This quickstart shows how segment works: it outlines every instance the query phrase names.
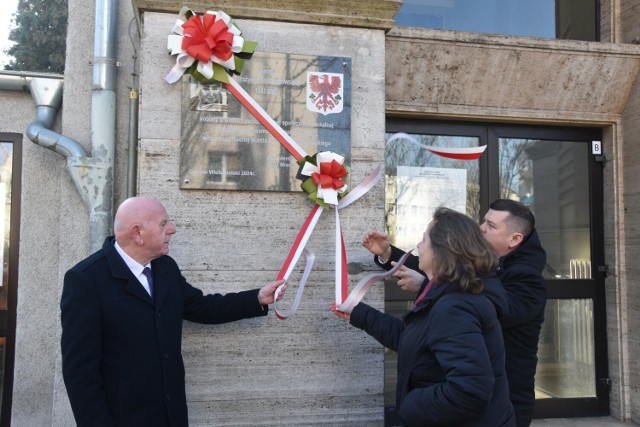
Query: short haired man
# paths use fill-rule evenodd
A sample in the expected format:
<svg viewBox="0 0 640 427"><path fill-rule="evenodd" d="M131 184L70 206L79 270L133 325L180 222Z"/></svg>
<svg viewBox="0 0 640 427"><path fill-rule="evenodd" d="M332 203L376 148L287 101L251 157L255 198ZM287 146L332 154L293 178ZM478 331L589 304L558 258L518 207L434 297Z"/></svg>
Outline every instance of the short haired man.
<svg viewBox="0 0 640 427"><path fill-rule="evenodd" d="M535 226L534 216L528 208L516 201L500 198L491 204L481 225L485 237L495 249L500 258L500 263L496 273L506 290L509 301L509 313L501 319L506 354L506 370L509 383L511 401L516 412L517 427L525 427L531 424L535 399L534 380L537 364L538 341L543 320L546 301L546 283L542 275L546 262L546 254L541 245Z"/></svg>
<svg viewBox="0 0 640 427"><path fill-rule="evenodd" d="M500 199L492 202L480 226L485 238L497 252L500 262L496 273L506 290L509 304L509 311L501 319L506 355L506 369L510 391L510 397L516 413L517 427L526 427L531 424L535 399L534 379L536 371L538 343L546 302L546 283L542 275L546 262L546 255L535 229L535 219L530 210L521 203L506 199ZM380 266L388 270L404 255L403 251L389 244L386 234L370 230L364 237L362 245L375 255L373 260ZM406 261L404 266L394 274L399 278L398 284L402 289L413 292L420 292L425 283L424 273L419 270L417 257L410 256Z"/></svg>
<svg viewBox="0 0 640 427"><path fill-rule="evenodd" d="M272 281L261 288L237 293L205 295L186 281L175 261L168 255L170 238L177 231L163 205L157 200L146 197L134 197L124 201L117 210L114 223L115 237L107 238L102 248L66 272L61 300L62 347L62 373L77 426L188 426L188 420L185 390L185 375L181 349L183 319L201 323L222 323L268 314L267 304L273 304L275 289L285 281Z"/></svg>

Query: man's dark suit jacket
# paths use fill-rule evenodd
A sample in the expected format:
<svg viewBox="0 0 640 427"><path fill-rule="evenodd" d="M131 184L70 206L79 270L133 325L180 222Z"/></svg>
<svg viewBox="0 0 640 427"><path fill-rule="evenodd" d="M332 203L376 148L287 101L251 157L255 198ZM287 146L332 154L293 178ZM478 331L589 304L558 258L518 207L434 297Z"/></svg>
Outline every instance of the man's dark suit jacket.
<svg viewBox="0 0 640 427"><path fill-rule="evenodd" d="M154 300L150 297L139 281L133 275L114 247L114 239L110 236L101 249L66 272L61 302L62 340L61 338L63 376L74 415L78 426L188 426L188 418L185 391L185 373L181 353L182 319L200 323L221 323L267 314L268 307L258 304L258 289L231 294L206 295L186 282L174 260L167 255L151 261L154 283Z"/></svg>

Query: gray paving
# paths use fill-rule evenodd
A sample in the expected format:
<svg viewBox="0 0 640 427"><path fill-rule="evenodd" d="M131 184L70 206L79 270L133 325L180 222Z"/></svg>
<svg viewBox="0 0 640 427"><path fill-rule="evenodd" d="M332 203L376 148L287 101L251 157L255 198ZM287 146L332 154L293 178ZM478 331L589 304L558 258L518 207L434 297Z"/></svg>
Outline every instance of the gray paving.
<svg viewBox="0 0 640 427"><path fill-rule="evenodd" d="M610 417L596 417L594 418L560 418L538 419L533 421L530 427L628 427L637 426L637 424L630 422L623 422Z"/></svg>

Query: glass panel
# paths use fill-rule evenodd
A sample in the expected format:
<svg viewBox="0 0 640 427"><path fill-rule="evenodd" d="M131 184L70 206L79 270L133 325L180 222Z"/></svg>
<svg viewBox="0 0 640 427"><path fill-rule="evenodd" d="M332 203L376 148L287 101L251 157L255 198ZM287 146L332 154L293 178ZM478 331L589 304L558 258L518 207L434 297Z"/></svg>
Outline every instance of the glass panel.
<svg viewBox="0 0 640 427"><path fill-rule="evenodd" d="M13 152L13 143L3 142L0 145L0 235L2 238L2 244L0 244L0 260L2 260L2 280L0 288L0 311L6 312L7 308L9 257L10 231L11 205L12 174ZM4 370L5 350L6 336L0 336L0 402L2 402L2 394L4 378ZM6 322L7 316L0 316L0 321ZM6 324L0 326L4 332L7 328Z"/></svg>
<svg viewBox="0 0 640 427"><path fill-rule="evenodd" d="M517 200L528 206L535 215L538 234L547 253L547 265L544 273L546 278L563 279L591 278L591 263L588 152L590 145L584 142L548 141L527 139L499 138L500 197Z"/></svg>
<svg viewBox="0 0 640 427"><path fill-rule="evenodd" d="M486 33L491 33L522 36L595 41L597 21L596 16L596 2L592 0L544 0L487 0L483 1L471 0L405 0L395 19L396 25Z"/></svg>
<svg viewBox="0 0 640 427"><path fill-rule="evenodd" d="M440 206L445 206L467 214L473 218L479 218L479 162L475 160L458 160L437 156L404 138L387 143L385 162L386 195L386 218L387 230L391 242L398 247L407 250L413 248L419 241L436 208ZM480 140L476 137L425 135L411 135L423 145L448 148L477 147Z"/></svg>
<svg viewBox="0 0 640 427"><path fill-rule="evenodd" d="M588 299L570 299L568 300L548 300L545 311L545 318L540 337L538 356L539 359L535 381L536 385L536 398L557 398L596 397L595 380L593 314L593 302Z"/></svg>
<svg viewBox="0 0 640 427"><path fill-rule="evenodd" d="M569 40L598 41L597 31L598 19L597 15L596 2L588 0L565 0L556 2L556 38Z"/></svg>

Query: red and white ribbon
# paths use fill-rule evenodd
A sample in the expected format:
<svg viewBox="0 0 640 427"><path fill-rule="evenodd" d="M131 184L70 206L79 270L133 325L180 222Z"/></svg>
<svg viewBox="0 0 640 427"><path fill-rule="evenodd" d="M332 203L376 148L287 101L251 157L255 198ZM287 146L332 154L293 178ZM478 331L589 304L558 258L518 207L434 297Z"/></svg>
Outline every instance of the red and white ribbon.
<svg viewBox="0 0 640 427"><path fill-rule="evenodd" d="M335 296L337 305L347 298L348 290L347 258L338 211L354 202L375 186L382 176L382 165L378 165L370 175L360 184L351 190L334 208L336 214L335 237ZM289 314L285 315L276 305L276 315L279 319L283 320L293 315L297 311L302 293L315 259L315 255L305 247L323 211L321 206L315 205L299 232L276 279L283 279L287 280L303 254L306 258L306 263L302 278L299 284L298 290ZM278 296L281 287L277 291Z"/></svg>
<svg viewBox="0 0 640 427"><path fill-rule="evenodd" d="M279 319L284 320L293 315L297 310L303 291L312 268L315 258L315 254L306 248L307 243L310 238L323 210L321 206L315 205L299 232L281 269L277 277L277 280L283 279L288 280L301 255L305 255L306 263L298 288L294 302L290 310L289 314L284 314L278 307L277 302L274 306L276 315ZM276 301L283 285L277 288L275 297Z"/></svg>
<svg viewBox="0 0 640 427"><path fill-rule="evenodd" d="M423 144L414 137L406 133L401 132L393 135L387 140L387 144L396 140L404 139L412 143L437 155L444 157L461 160L473 160L477 159L482 155L486 148L486 145L475 147L463 147L459 148L451 147L435 147Z"/></svg>
<svg viewBox="0 0 640 427"><path fill-rule="evenodd" d="M243 105L280 143L288 151L298 160L304 158L307 154L293 139L290 135L283 130L247 92L231 77L228 83L224 83L226 87Z"/></svg>
<svg viewBox="0 0 640 427"><path fill-rule="evenodd" d="M335 277L335 298L336 304L339 304L347 298L348 290L347 257L339 219L338 210L348 206L364 195L376 185L382 177L383 173L381 164L380 163L369 176L356 187L351 190L346 196L341 199L335 207L336 219L336 238L335 261L336 268Z"/></svg>
<svg viewBox="0 0 640 427"><path fill-rule="evenodd" d="M274 296L275 300L274 306L276 317L281 320L285 320L296 312L301 300L303 291L315 260L315 255L306 248L304 248L302 252L306 259L306 263L301 280L292 305L289 314L286 314L278 308L278 298L282 290L283 285L281 285L277 288Z"/></svg>
<svg viewBox="0 0 640 427"><path fill-rule="evenodd" d="M324 209L318 205L315 205L299 232L289 253L276 279L288 279L299 258L302 254L311 235Z"/></svg>
<svg viewBox="0 0 640 427"><path fill-rule="evenodd" d="M377 273L371 273L363 277L354 288L342 304L338 305L337 302L337 309L343 312L350 313L353 309L361 300L369 289L373 284L382 280L386 277L391 276L402 267L412 251L408 251L394 266L391 270Z"/></svg>
<svg viewBox="0 0 640 427"><path fill-rule="evenodd" d="M378 165L374 171L359 185L354 188L341 199L330 197L330 202L325 199L328 204L334 207L336 216L335 225L335 300L340 310L351 309L359 302L372 284L394 273L406 261L406 255L391 271L384 273L375 273L365 276L356 286L352 292L348 294L348 280L346 251L338 212L360 198L378 183L383 174L382 165ZM315 255L305 247L323 211L322 207L316 204L298 234L281 270L276 278L287 280L303 254L305 255L306 263L294 302L288 314L284 314L276 305L275 311L278 318L283 320L293 315L297 311L302 295L303 290L315 260ZM228 83L224 83L226 87L261 124L298 160L302 159L307 156L306 152L294 141L234 79L230 78ZM387 143L400 139L405 139L437 155L461 160L478 159L487 147L453 148L432 147L422 144L415 138L405 133L398 133L391 136ZM276 290L276 297L281 292L281 286Z"/></svg>
<svg viewBox="0 0 640 427"><path fill-rule="evenodd" d="M378 183L381 178L383 174L382 166L380 163L365 180L361 182L358 186L354 188L341 199L339 201L337 205L338 209L342 209L348 206L357 200L365 194L370 190Z"/></svg>
<svg viewBox="0 0 640 427"><path fill-rule="evenodd" d="M335 274L336 300L338 304L347 297L348 287L348 281L346 253L340 223L338 211L354 202L375 186L382 176L382 168L380 164L372 174L340 200L330 198L328 202L332 201L338 204L332 203L335 208L336 216L335 247ZM307 154L266 112L232 77L225 86L262 125L298 160L304 158ZM278 279L287 279L303 253L308 253L306 266L296 296L298 302L314 261L309 262L309 256L314 257L313 253L305 249L306 245L323 211L322 207L315 205L300 231L291 249L279 274ZM294 299L294 304L291 308L290 313L286 315L276 307L276 316L281 319L285 319L296 313L298 305ZM344 191L346 186L344 186L334 192ZM328 196L331 191L325 190ZM306 171L310 174L315 171ZM329 161L336 160L332 157ZM321 164L321 158L317 161ZM326 155L331 157L331 153Z"/></svg>
<svg viewBox="0 0 640 427"><path fill-rule="evenodd" d="M307 153L264 110L229 74L241 72L243 62L236 54L252 54L255 48L255 42L246 41L228 15L221 11L216 12L208 11L203 15L197 15L188 8L183 6L173 29L173 34L168 37L167 47L172 55L176 55L176 64L164 80L172 84L178 81L187 70L199 80L219 80L234 96L280 143L298 161L307 157ZM334 208L336 217L335 224L335 299L341 310L353 308L374 282L395 272L404 262L406 255L389 273L369 275L362 279L352 293L348 295L348 278L346 253L339 215L339 211L357 200L375 186L382 176L382 165L378 166L363 182L341 198L348 187L340 180L348 173L343 165L344 157L330 152L322 152L315 155L317 166L307 161L303 167L302 173L312 177L317 187L315 200ZM305 247L323 211L323 207L316 204L299 232L277 279L288 279L302 254L307 260L290 314L285 314L275 306L276 316L281 319L286 319L295 313L299 305L303 290L315 260L315 255ZM463 160L477 159L487 147L447 148L426 146L408 134L399 133L392 136L387 143L397 139L405 139L437 155ZM282 290L281 285L275 292L276 301ZM197 68L191 67L197 62Z"/></svg>

